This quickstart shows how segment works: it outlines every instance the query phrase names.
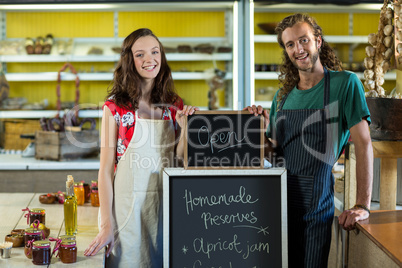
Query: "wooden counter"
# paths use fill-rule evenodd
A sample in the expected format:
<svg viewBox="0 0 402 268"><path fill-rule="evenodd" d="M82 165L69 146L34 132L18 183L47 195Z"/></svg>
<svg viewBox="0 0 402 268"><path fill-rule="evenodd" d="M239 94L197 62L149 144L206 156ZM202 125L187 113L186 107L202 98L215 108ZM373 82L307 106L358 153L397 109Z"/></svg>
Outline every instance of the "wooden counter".
<svg viewBox="0 0 402 268"><path fill-rule="evenodd" d="M397 267L402 267L402 211L373 211L368 219L357 223L357 231L349 231L349 267L363 267L368 268L373 267L382 267L386 268Z"/></svg>
<svg viewBox="0 0 402 268"><path fill-rule="evenodd" d="M56 238L60 235L64 234L64 213L62 204L54 204L46 205L39 202L39 194L29 193L0 193L0 211L1 215L0 228L0 241L4 242L4 237L14 229L23 229L27 228L27 221L24 215L26 213L20 210L27 207L31 208L42 208L46 210L46 225L50 230L50 237ZM84 206L78 206L78 233L76 237L77 241L77 262L73 264L63 264L60 259L53 256L51 263L51 267L85 267L89 268L96 267L104 267L104 249L95 256L91 257L84 257L83 252L98 232L97 222L98 212L98 208L90 205L91 204L86 202ZM17 248L12 248L11 258L7 259L0 258L0 268L39 267L33 264L31 259L26 258L23 247ZM54 246L54 242L52 242L52 251Z"/></svg>

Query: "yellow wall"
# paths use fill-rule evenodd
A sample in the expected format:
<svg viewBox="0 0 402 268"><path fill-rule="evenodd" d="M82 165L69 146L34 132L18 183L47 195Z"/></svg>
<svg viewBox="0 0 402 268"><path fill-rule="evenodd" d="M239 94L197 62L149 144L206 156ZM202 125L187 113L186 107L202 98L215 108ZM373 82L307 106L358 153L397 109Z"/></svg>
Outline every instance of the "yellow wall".
<svg viewBox="0 0 402 268"><path fill-rule="evenodd" d="M56 38L93 37L114 37L114 12L52 12L6 12L6 30L7 38L20 38L44 36L50 33ZM137 28L146 27L151 29L159 37L225 37L225 16L224 12L118 12L118 37L125 37ZM56 81L52 82L10 82L10 97L25 97L30 102L39 102L47 98L51 109L55 109L56 99ZM190 105L208 106L208 93L209 87L205 81L183 81L175 80L175 86L180 96ZM80 85L80 103L102 104L106 95L110 81L82 81ZM65 63L11 63L7 64L8 72L57 72ZM168 63L173 71L185 70L194 71L201 71L214 67L213 63L208 61L194 62L172 62ZM71 64L80 72L98 71L110 72L114 65L114 62L95 62L83 63L75 62ZM64 81L61 86L61 101L73 101L75 96L74 89L74 81ZM220 90L219 105L226 106L224 92ZM217 62L218 68L225 70L225 62Z"/></svg>

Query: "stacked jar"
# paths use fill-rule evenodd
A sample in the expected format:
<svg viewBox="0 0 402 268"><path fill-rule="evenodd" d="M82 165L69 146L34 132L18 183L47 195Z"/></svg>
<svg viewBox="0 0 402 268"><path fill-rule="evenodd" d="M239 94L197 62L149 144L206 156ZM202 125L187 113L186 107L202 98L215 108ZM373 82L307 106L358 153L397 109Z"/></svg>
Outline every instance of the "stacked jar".
<svg viewBox="0 0 402 268"><path fill-rule="evenodd" d="M61 238L61 242L59 250L59 254L60 260L64 263L75 263L77 260L77 250L76 241L74 236L69 236L65 235L65 236L58 237Z"/></svg>
<svg viewBox="0 0 402 268"><path fill-rule="evenodd" d="M91 184L91 205L97 207L99 207L100 206L99 201L98 186L97 181L92 181Z"/></svg>
<svg viewBox="0 0 402 268"><path fill-rule="evenodd" d="M84 189L85 199L85 203L89 203L90 201L90 195L91 193L90 186L89 184L84 182L85 181L82 181Z"/></svg>
<svg viewBox="0 0 402 268"><path fill-rule="evenodd" d="M51 242L47 240L43 240L41 241L37 241L33 242L32 249L32 260L33 264L38 265L46 265L50 264L51 254L50 243Z"/></svg>
<svg viewBox="0 0 402 268"><path fill-rule="evenodd" d="M27 228L24 235L25 245L24 252L27 258L31 259L32 257L32 247L33 242L43 240L43 235L42 230L34 228Z"/></svg>
<svg viewBox="0 0 402 268"><path fill-rule="evenodd" d="M36 220L37 220L44 225L45 225L45 221L46 217L45 209L39 208L34 208L29 211L29 217L30 225Z"/></svg>
<svg viewBox="0 0 402 268"><path fill-rule="evenodd" d="M74 193L76 197L77 201L77 205L84 205L85 201L85 193L84 186L82 182L79 182L74 184Z"/></svg>

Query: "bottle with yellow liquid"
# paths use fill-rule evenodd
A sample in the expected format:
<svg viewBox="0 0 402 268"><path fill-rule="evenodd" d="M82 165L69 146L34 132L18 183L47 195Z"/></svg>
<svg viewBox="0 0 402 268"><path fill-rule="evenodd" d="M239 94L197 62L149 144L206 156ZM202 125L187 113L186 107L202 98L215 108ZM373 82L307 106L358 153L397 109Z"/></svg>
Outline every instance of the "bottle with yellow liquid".
<svg viewBox="0 0 402 268"><path fill-rule="evenodd" d="M68 235L75 235L77 232L77 200L74 194L74 180L72 176L68 175L66 183L66 195L64 203L64 212L65 230L65 234Z"/></svg>

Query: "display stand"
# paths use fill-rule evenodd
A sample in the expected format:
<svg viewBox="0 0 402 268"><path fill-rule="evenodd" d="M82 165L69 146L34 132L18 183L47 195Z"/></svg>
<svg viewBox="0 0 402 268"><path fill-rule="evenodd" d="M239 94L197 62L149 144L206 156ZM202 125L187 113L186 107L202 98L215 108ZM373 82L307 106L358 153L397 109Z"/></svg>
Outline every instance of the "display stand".
<svg viewBox="0 0 402 268"><path fill-rule="evenodd" d="M374 158L380 158L380 197L380 210L396 210L397 168L397 159L402 157L402 141L372 141L373 148Z"/></svg>
<svg viewBox="0 0 402 268"><path fill-rule="evenodd" d="M372 141L373 151L374 158L380 158L380 210L396 210L397 179L397 159L402 157L402 142L398 141ZM345 169L345 209L352 207L355 203L356 199L356 161L355 148L353 143L350 143L346 154Z"/></svg>

